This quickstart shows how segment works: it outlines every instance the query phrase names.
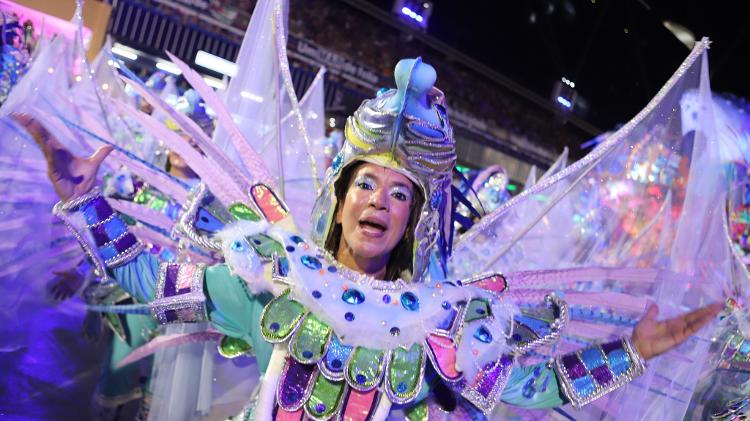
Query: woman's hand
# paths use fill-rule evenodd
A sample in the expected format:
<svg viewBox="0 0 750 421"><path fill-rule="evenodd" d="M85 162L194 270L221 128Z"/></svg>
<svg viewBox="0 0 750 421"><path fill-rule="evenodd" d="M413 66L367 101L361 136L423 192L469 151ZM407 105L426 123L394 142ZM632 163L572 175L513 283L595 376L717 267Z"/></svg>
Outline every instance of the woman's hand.
<svg viewBox="0 0 750 421"><path fill-rule="evenodd" d="M659 310L657 304L651 304L643 318L637 324L634 329L631 340L640 355L647 360L663 353L680 344L706 324L723 309L723 303L719 302L667 320L661 321L656 320Z"/></svg>
<svg viewBox="0 0 750 421"><path fill-rule="evenodd" d="M87 158L76 157L63 145L41 124L33 118L25 114L12 114L12 118L26 129L28 133L32 136L43 152L48 164L48 175L58 196L64 201L77 197L87 192L94 186L98 170L102 162L113 149L111 146L103 146L96 150L94 154Z"/></svg>

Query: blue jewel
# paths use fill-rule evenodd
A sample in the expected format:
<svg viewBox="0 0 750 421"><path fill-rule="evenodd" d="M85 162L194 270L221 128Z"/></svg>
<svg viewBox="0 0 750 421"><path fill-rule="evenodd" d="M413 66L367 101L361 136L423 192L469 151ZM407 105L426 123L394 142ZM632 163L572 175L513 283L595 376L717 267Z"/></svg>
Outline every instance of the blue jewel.
<svg viewBox="0 0 750 421"><path fill-rule="evenodd" d="M480 341L484 343L488 343L492 342L492 336L489 330L483 325L482 324L475 332L473 336Z"/></svg>
<svg viewBox="0 0 750 421"><path fill-rule="evenodd" d="M302 352L302 356L307 359L311 358L313 356L313 352L308 350L306 350Z"/></svg>
<svg viewBox="0 0 750 421"><path fill-rule="evenodd" d="M365 300L365 296L362 292L354 288L350 288L342 293L342 300L347 303L353 305L357 305L363 303Z"/></svg>
<svg viewBox="0 0 750 421"><path fill-rule="evenodd" d="M315 409L317 413L323 413L326 409L326 405L323 403L318 403L317 405L316 403Z"/></svg>
<svg viewBox="0 0 750 421"><path fill-rule="evenodd" d="M458 286L462 286L463 284L464 283L460 280L457 280L456 283Z"/></svg>
<svg viewBox="0 0 750 421"><path fill-rule="evenodd" d="M360 373L355 376L355 381L359 384L361 385L365 383L367 379L366 376Z"/></svg>
<svg viewBox="0 0 750 421"><path fill-rule="evenodd" d="M383 303L388 304L391 302L391 296L388 294L384 294L382 298Z"/></svg>
<svg viewBox="0 0 750 421"><path fill-rule="evenodd" d="M302 256L301 257L301 262L308 268L312 270L317 270L321 269L322 265L322 264L316 257L308 255L304 255Z"/></svg>
<svg viewBox="0 0 750 421"><path fill-rule="evenodd" d="M393 336L398 336L400 333L400 329L397 327L392 327L390 330L390 334Z"/></svg>
<svg viewBox="0 0 750 421"><path fill-rule="evenodd" d="M232 243L230 247L233 251L243 252L246 251L246 248L242 241L238 240L237 240L233 242Z"/></svg>
<svg viewBox="0 0 750 421"><path fill-rule="evenodd" d="M446 301L443 301L442 304L442 308L446 310L450 310L452 306L451 306L450 302Z"/></svg>
<svg viewBox="0 0 750 421"><path fill-rule="evenodd" d="M435 190L432 195L431 198L430 202L432 209L437 209L442 199L442 191L440 190Z"/></svg>
<svg viewBox="0 0 750 421"><path fill-rule="evenodd" d="M486 312L486 310L482 308L478 308L475 310L477 314L484 315Z"/></svg>
<svg viewBox="0 0 750 421"><path fill-rule="evenodd" d="M343 162L343 158L340 152L334 158L332 162L332 168L334 172L334 173L338 172Z"/></svg>
<svg viewBox="0 0 750 421"><path fill-rule="evenodd" d="M512 335L512 339L515 341L516 341L520 342L522 339L521 335L517 333L515 333Z"/></svg>
<svg viewBox="0 0 750 421"><path fill-rule="evenodd" d="M275 322L274 322L270 324L269 329L274 332L279 330L280 326L279 323Z"/></svg>
<svg viewBox="0 0 750 421"><path fill-rule="evenodd" d="M536 390L534 385L535 381L534 379L529 379L522 389L522 394L526 399L530 399L536 394Z"/></svg>
<svg viewBox="0 0 750 421"><path fill-rule="evenodd" d="M417 297L414 293L410 292L406 292L401 295L400 300L403 307L407 310L411 311L415 311L419 310L419 301Z"/></svg>
<svg viewBox="0 0 750 421"><path fill-rule="evenodd" d="M348 321L353 321L355 317L353 313L349 312L345 313L345 319Z"/></svg>
<svg viewBox="0 0 750 421"><path fill-rule="evenodd" d="M342 364L342 361L339 359L334 359L331 361L331 365L334 369L338 369L341 368Z"/></svg>
<svg viewBox="0 0 750 421"><path fill-rule="evenodd" d="M292 235L291 237L290 235L290 240L294 243L298 245L302 244L304 243L304 239L296 235Z"/></svg>
<svg viewBox="0 0 750 421"><path fill-rule="evenodd" d="M252 240L254 244L259 245L261 245L262 242L258 239L257 238L253 238Z"/></svg>
<svg viewBox="0 0 750 421"><path fill-rule="evenodd" d="M294 247L290 245L291 246L286 246L286 250L289 252L293 252L295 251L295 247Z"/></svg>
<svg viewBox="0 0 750 421"><path fill-rule="evenodd" d="M321 297L322 295L320 291L316 290L315 290L313 291L312 292L312 296L316 299L322 298Z"/></svg>
<svg viewBox="0 0 750 421"><path fill-rule="evenodd" d="M328 272L332 273L336 273L337 272L337 268L336 267L331 265L327 268Z"/></svg>
<svg viewBox="0 0 750 421"><path fill-rule="evenodd" d="M397 391L398 393L402 393L406 392L407 388L407 386L405 382L399 382L399 383L397 386Z"/></svg>

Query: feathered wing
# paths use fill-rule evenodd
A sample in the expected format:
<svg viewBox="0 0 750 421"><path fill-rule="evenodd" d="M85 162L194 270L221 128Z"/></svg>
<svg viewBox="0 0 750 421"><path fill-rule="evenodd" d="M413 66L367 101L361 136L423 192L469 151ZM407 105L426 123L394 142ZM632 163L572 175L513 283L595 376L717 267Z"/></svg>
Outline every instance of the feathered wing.
<svg viewBox="0 0 750 421"><path fill-rule="evenodd" d="M571 306L572 321L561 343L552 349L542 349L538 358L575 349L586 343L628 333L649 300L657 301L664 316L722 298L722 286L731 282L733 260L724 223L725 182L716 143L713 112L708 81L706 49L709 41L701 41L647 107L582 160L539 182L479 222L456 243L450 263L450 278L465 278L479 272L501 271L508 279L508 296L522 306L533 306L547 292L558 291ZM595 417L601 410L613 417L648 419L678 418L683 415L696 379L691 372L705 363L707 344L696 339L678 350L654 361L648 373L637 382L640 387L631 387L588 406L588 414ZM647 404L618 415L618 396L622 394ZM696 95L700 99L698 112L686 112L684 99ZM660 392L648 392L652 386Z"/></svg>
<svg viewBox="0 0 750 421"><path fill-rule="evenodd" d="M255 8L237 59L238 74L233 77L223 95L227 110L231 110L231 118L247 144L265 159L264 163L271 177L271 185L284 200L288 202L296 223L302 228L307 224L319 181L325 169L321 143L324 136L323 75L322 69L299 102L293 87L286 55L286 23L289 3L282 0L259 1ZM244 146L237 142L237 133L227 124L218 126L214 136L215 143L239 164L246 165L242 150ZM219 120L230 117L219 113Z"/></svg>

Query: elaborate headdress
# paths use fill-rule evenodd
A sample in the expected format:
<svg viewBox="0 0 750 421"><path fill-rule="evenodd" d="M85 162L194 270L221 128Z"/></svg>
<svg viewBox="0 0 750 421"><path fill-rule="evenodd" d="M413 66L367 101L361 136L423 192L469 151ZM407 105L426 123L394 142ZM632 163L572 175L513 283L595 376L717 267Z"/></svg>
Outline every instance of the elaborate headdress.
<svg viewBox="0 0 750 421"><path fill-rule="evenodd" d="M319 245L323 246L332 228L337 201L334 187L344 168L356 162L368 162L396 170L411 179L423 193L425 199L422 209L413 209L420 214L414 233L414 245L412 267L412 281L420 281L428 265L430 254L435 249L440 262L444 262L449 252L451 221L451 176L456 160L455 142L452 129L447 116L444 94L433 86L436 78L435 70L419 58L401 60L394 71L398 89L388 90L375 98L366 100L347 121L345 131L345 142L326 174L322 189L313 208L312 219L312 237Z"/></svg>

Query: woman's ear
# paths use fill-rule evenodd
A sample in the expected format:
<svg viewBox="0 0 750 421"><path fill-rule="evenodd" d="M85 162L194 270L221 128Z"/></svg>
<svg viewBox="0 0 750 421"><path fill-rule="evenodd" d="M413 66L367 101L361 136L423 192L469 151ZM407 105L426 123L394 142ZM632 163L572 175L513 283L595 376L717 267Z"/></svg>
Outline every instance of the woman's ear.
<svg viewBox="0 0 750 421"><path fill-rule="evenodd" d="M335 224L341 224L342 220L341 211L343 207L343 203L339 202L336 206L334 221Z"/></svg>

